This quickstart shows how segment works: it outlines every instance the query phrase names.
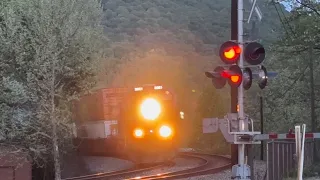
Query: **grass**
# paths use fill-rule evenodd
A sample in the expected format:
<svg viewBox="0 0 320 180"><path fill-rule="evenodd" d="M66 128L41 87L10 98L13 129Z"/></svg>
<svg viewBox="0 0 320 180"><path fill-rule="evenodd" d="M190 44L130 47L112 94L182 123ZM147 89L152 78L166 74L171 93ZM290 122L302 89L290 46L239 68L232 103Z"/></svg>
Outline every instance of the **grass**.
<svg viewBox="0 0 320 180"><path fill-rule="evenodd" d="M309 167L304 167L303 172L303 176L304 180L306 180L310 178L310 180L315 178L315 177L320 175L320 163L318 163L320 162L316 163ZM293 171L295 172L291 172L288 178L283 179L285 180L296 180L297 178L297 171ZM320 179L318 178L320 177L316 178L316 179Z"/></svg>

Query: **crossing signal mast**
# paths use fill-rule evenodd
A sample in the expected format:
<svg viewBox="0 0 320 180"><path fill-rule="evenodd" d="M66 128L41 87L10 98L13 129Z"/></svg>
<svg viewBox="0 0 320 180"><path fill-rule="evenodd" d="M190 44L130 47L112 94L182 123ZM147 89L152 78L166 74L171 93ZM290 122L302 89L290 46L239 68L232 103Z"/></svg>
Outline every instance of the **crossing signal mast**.
<svg viewBox="0 0 320 180"><path fill-rule="evenodd" d="M249 120L248 116L245 116L244 109L244 90L247 90L251 88L254 79L257 79L257 83L261 90L267 86L268 78L268 74L266 68L262 64L265 58L265 48L260 43L253 41L243 41L243 21L244 23L243 14L244 9L243 6L243 0L231 0L233 1L237 1L237 40L230 40L225 42L220 46L219 53L220 58L225 65L223 66L218 66L212 70L204 72L206 76L211 79L212 83L216 89L221 89L226 85L226 81L233 88L238 88L238 113L231 112L223 119L219 120L227 123L226 127L220 125L219 127L222 131L227 141L233 144L238 144L238 164L232 167L232 173L233 179L250 179L251 174L249 165L245 164L245 144L257 144L252 140L255 135L260 134L260 132L249 131ZM259 9L256 5L256 0L251 0L252 6L248 22L249 23L253 10L257 13L260 20L262 16ZM217 121L214 117L211 121Z"/></svg>

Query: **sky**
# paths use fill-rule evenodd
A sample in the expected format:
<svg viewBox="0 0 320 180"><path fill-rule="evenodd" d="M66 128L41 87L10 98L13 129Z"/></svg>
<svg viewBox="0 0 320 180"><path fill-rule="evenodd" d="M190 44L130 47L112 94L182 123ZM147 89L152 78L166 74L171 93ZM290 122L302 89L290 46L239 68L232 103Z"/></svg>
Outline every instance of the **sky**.
<svg viewBox="0 0 320 180"><path fill-rule="evenodd" d="M286 2L281 2L281 5L282 3L285 7L287 11L291 11L290 3Z"/></svg>

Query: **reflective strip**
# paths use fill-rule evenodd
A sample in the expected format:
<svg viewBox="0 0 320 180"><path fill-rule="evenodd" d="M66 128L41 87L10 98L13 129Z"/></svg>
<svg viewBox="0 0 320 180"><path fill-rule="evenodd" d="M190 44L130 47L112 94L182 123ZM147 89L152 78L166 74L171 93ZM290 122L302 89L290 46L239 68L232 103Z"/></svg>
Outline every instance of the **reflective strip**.
<svg viewBox="0 0 320 180"><path fill-rule="evenodd" d="M255 135L254 138L256 140L266 140L271 139L269 140L278 139L295 139L295 134L292 133L288 134L290 133L284 134L279 134L272 133L268 134L263 134ZM305 136L306 139L320 138L320 133L306 133Z"/></svg>

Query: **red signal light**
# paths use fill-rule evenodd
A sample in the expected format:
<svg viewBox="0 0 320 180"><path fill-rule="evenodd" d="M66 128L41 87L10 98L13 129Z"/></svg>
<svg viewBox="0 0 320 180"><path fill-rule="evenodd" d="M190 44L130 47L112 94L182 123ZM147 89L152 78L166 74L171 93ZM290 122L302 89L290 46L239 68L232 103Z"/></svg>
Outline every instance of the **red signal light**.
<svg viewBox="0 0 320 180"><path fill-rule="evenodd" d="M238 65L231 65L229 69L225 69L221 66L217 66L214 70L215 71L209 71L205 72L205 74L207 77L212 79L212 82L214 86L218 89L219 89L223 88L226 83L226 81L228 81L229 85L233 87L240 87L238 86L242 83L243 75L242 71Z"/></svg>
<svg viewBox="0 0 320 180"><path fill-rule="evenodd" d="M221 77L228 78L230 77L230 75L228 71L226 70L225 70L220 73Z"/></svg>
<svg viewBox="0 0 320 180"><path fill-rule="evenodd" d="M232 75L230 78L231 82L236 83L238 83L241 78L239 75Z"/></svg>
<svg viewBox="0 0 320 180"><path fill-rule="evenodd" d="M228 48L224 50L224 57L229 60L232 60L236 58L240 55L241 51L240 47L238 46L234 46L229 48Z"/></svg>
<svg viewBox="0 0 320 180"><path fill-rule="evenodd" d="M239 59L240 55L242 51L238 44L232 41L228 41L224 43L223 43L220 48L219 54L222 61L227 64L232 64L236 63Z"/></svg>
<svg viewBox="0 0 320 180"><path fill-rule="evenodd" d="M236 69L232 66L234 68L230 68L230 70L227 70L221 71L220 75L221 77L229 79L229 83L232 84L236 85L241 84L242 79L241 70Z"/></svg>

